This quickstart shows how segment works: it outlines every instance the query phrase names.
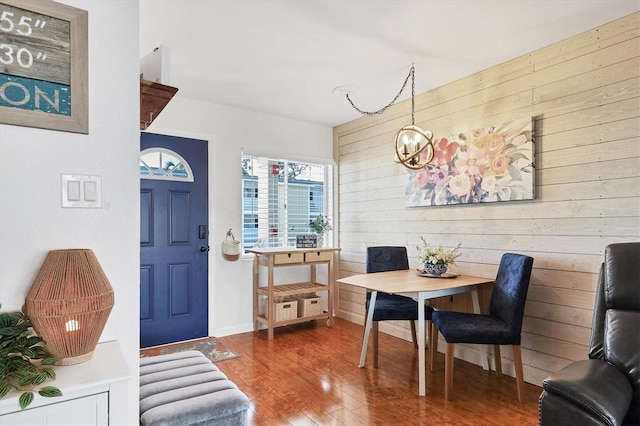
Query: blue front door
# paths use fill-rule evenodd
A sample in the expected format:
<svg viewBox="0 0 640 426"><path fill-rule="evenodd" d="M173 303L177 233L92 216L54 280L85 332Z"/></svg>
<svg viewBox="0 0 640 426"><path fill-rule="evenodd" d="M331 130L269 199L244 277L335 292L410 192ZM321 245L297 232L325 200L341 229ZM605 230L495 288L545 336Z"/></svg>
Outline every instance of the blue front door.
<svg viewBox="0 0 640 426"><path fill-rule="evenodd" d="M164 180L146 179L143 174L141 179L140 274L140 321L141 347L147 347L208 336L208 227L207 142L203 141L149 133L141 133L141 151L151 148L163 148L177 154L187 162L193 177L193 183L181 178L188 173L176 172L176 180Z"/></svg>

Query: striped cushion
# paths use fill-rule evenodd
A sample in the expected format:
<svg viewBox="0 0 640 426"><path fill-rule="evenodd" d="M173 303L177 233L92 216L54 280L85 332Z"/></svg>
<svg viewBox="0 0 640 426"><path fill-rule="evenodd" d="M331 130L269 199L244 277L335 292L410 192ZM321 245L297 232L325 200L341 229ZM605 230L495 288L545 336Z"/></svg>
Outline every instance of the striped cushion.
<svg viewBox="0 0 640 426"><path fill-rule="evenodd" d="M249 399L214 364L199 351L186 351L173 354L162 355L140 359L140 422L142 426L183 425L243 425L247 423L247 411L249 407Z"/></svg>

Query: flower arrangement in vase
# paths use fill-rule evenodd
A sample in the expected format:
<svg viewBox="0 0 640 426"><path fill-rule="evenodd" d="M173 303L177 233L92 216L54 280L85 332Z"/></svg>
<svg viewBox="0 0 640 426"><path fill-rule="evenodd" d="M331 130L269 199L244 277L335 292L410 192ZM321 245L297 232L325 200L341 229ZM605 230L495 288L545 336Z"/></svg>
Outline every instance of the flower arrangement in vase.
<svg viewBox="0 0 640 426"><path fill-rule="evenodd" d="M444 274L447 270L449 265L454 264L456 259L461 255L458 251L462 243L459 243L454 249L446 250L440 245L433 247L422 237L419 238L422 240L422 246L417 246L417 255L418 259L424 266L424 271L429 274L438 276Z"/></svg>
<svg viewBox="0 0 640 426"><path fill-rule="evenodd" d="M325 232L332 230L332 228L328 220L327 216L319 215L317 217L309 222L309 228L317 234L318 242L318 247L323 247L323 237Z"/></svg>

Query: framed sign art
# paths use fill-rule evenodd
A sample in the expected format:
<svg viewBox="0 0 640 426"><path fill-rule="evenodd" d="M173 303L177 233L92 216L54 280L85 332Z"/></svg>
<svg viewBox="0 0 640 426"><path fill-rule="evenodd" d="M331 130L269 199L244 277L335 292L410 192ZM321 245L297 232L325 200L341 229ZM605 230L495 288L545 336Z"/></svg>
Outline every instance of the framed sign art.
<svg viewBox="0 0 640 426"><path fill-rule="evenodd" d="M88 12L83 10L49 0L28 1L24 0L0 0L0 123L88 134Z"/></svg>
<svg viewBox="0 0 640 426"><path fill-rule="evenodd" d="M531 117L456 134L434 140L434 159L422 169L409 172L408 180L405 190L406 206L410 207L486 203L519 200L534 200L534 158L533 121Z"/></svg>

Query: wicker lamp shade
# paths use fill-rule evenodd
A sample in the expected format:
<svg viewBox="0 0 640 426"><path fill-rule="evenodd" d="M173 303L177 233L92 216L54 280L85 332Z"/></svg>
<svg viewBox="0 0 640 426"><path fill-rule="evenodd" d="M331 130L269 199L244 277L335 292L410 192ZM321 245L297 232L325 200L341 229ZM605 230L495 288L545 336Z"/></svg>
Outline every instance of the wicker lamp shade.
<svg viewBox="0 0 640 426"><path fill-rule="evenodd" d="M46 343L47 349L58 358L57 365L73 365L90 360L106 323L114 303L114 292L94 253L89 249L50 250L26 297L26 311L36 332Z"/></svg>

